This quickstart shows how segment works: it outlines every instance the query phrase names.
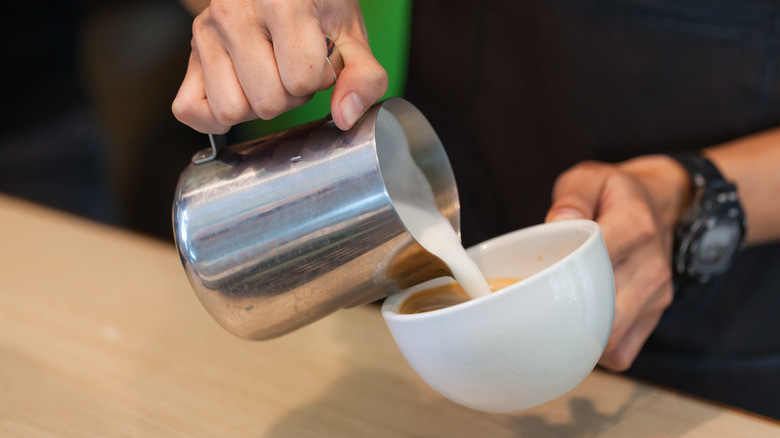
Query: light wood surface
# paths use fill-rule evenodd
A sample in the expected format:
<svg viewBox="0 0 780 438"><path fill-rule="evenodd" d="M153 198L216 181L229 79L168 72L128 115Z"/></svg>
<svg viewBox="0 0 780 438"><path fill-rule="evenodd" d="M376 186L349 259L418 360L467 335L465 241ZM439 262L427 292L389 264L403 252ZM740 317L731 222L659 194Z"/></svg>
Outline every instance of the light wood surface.
<svg viewBox="0 0 780 438"><path fill-rule="evenodd" d="M780 437L780 426L775 422L697 400L597 370L569 394L539 407L512 415L485 414L454 405L426 386L412 371L396 348L375 305L343 310L291 334L271 341L251 342L232 337L211 319L190 289L174 247L168 244L0 196L0 437L12 437L484 437L647 437L661 435L688 437Z"/></svg>

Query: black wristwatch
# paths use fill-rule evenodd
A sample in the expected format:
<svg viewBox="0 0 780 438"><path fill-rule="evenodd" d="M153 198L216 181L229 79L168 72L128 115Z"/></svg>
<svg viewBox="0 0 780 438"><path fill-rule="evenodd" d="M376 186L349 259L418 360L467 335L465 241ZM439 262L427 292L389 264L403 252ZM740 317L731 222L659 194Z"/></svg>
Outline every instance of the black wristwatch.
<svg viewBox="0 0 780 438"><path fill-rule="evenodd" d="M725 273L732 265L737 255L744 247L747 221L734 183L725 180L714 164L699 153L668 154L680 163L689 172L694 190L691 204L683 214L675 229L674 237L673 264L674 279L677 284L694 283L707 283L715 276Z"/></svg>

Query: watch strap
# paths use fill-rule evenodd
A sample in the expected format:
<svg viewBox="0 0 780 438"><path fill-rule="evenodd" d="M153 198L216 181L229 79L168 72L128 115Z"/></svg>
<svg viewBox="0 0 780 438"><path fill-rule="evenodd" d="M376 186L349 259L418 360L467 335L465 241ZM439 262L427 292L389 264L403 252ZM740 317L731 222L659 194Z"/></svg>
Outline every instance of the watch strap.
<svg viewBox="0 0 780 438"><path fill-rule="evenodd" d="M667 154L676 160L686 169L690 176L695 189L704 189L708 181L726 181L716 166L708 159L699 153L689 152L677 152Z"/></svg>

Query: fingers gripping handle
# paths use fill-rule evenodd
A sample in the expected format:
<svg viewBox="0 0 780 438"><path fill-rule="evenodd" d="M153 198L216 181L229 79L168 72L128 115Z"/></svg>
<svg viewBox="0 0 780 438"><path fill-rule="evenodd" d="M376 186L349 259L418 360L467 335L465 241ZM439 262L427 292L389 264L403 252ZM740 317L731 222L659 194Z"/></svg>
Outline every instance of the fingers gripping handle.
<svg viewBox="0 0 780 438"><path fill-rule="evenodd" d="M191 161L196 165L202 164L210 161L216 158L220 149L226 145L226 139L224 134L208 134L210 145L210 149L204 149L194 154ZM344 65L343 59L335 44L329 37L325 36L325 40L327 49L326 60L332 71L334 80L333 85L336 84L339 75L343 69Z"/></svg>

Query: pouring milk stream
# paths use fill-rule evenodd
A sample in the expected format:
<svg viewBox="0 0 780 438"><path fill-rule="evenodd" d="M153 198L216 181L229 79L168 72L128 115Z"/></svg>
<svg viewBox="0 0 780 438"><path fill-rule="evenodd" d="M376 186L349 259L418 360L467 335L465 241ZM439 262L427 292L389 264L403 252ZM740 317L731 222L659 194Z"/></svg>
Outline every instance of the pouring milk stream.
<svg viewBox="0 0 780 438"><path fill-rule="evenodd" d="M388 148L383 160L386 165L382 167L384 177L394 208L412 236L428 251L442 260L450 269L455 279L471 299L490 294L491 290L486 279L472 259L467 255L458 235L450 223L436 207L434 195L429 182L412 157L408 146L404 144L397 147Z"/></svg>

